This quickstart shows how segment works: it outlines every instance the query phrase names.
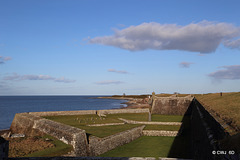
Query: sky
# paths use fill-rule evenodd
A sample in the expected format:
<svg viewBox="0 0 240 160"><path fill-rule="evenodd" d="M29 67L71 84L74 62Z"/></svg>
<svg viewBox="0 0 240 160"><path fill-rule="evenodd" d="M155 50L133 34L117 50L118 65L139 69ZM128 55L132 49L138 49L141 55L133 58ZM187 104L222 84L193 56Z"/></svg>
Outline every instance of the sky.
<svg viewBox="0 0 240 160"><path fill-rule="evenodd" d="M92 95L137 94L166 93L189 93L240 92L240 9L239 11L240 1L236 0L229 1L223 0L201 0L197 1L187 0L113 0L10 0L6 1L0 0L0 95Z"/></svg>

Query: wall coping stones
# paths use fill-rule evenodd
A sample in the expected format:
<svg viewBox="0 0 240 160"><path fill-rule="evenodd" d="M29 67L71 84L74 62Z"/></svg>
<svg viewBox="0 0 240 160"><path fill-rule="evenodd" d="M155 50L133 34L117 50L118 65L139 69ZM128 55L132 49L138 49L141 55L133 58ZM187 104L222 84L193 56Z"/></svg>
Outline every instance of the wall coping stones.
<svg viewBox="0 0 240 160"><path fill-rule="evenodd" d="M143 130L143 135L146 136L169 136L174 137L178 135L178 131L172 131L158 130Z"/></svg>
<svg viewBox="0 0 240 160"><path fill-rule="evenodd" d="M37 116L50 116L67 115L78 115L95 114L101 114L99 115L109 114L126 113L148 113L149 111L149 109L112 109L108 110L84 110L68 111L56 111L40 112L29 112L28 114L34 115Z"/></svg>
<svg viewBox="0 0 240 160"><path fill-rule="evenodd" d="M139 121L129 120L121 118L118 118L118 119L123 121L127 123L134 124L145 124L160 125L180 125L183 123L179 122L149 122Z"/></svg>
<svg viewBox="0 0 240 160"><path fill-rule="evenodd" d="M107 126L118 125L122 125L126 123L106 123L104 124L98 124L86 125L89 126Z"/></svg>

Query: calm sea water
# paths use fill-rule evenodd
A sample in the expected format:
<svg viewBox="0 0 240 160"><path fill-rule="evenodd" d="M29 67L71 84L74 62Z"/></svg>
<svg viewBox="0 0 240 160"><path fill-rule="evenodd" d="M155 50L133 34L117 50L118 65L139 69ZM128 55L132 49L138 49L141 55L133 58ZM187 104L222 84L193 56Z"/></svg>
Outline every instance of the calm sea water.
<svg viewBox="0 0 240 160"><path fill-rule="evenodd" d="M53 111L58 111L81 110L91 110L110 109L124 107L127 105L120 103L126 102L126 100L103 99L97 99L98 96L0 96L0 130L3 129L7 129L9 128L16 113L29 112Z"/></svg>

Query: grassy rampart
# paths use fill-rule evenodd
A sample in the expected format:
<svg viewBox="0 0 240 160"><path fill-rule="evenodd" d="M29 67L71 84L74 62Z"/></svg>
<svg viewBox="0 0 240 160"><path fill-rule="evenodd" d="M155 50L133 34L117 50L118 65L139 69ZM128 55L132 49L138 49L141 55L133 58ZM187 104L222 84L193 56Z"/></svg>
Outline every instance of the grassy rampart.
<svg viewBox="0 0 240 160"><path fill-rule="evenodd" d="M219 93L199 94L195 95L195 96L200 103L211 113L211 112L222 119L229 125L233 127L238 131L240 131L240 92L234 92L230 93L222 93L222 97Z"/></svg>

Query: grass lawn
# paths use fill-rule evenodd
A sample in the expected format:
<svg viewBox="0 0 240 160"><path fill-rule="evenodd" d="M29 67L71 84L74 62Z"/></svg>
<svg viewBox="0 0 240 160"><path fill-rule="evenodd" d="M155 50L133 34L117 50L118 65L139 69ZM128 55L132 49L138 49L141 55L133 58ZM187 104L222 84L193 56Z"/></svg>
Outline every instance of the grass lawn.
<svg viewBox="0 0 240 160"><path fill-rule="evenodd" d="M118 147L115 149L107 152L99 156L100 157L169 157L169 153L171 150L175 142L175 138L173 137L158 137L144 136L135 140L128 144ZM185 153L187 152L187 148L181 147L183 146L178 146L178 147L183 149L176 149L175 154L171 154L171 157L173 157L190 158Z"/></svg>
<svg viewBox="0 0 240 160"><path fill-rule="evenodd" d="M208 109L213 110L220 115L221 118L224 119L230 123L231 123L231 125L237 128L240 128L240 92L233 92L231 93L222 93L222 96L220 96L220 93L203 94L202 96L201 94L195 95L195 96L200 103L208 110Z"/></svg>
<svg viewBox="0 0 240 160"><path fill-rule="evenodd" d="M107 152L99 156L102 157L167 157L169 150L170 150L174 140L174 137L153 137L143 136L135 140L128 144L118 147L115 149Z"/></svg>
<svg viewBox="0 0 240 160"><path fill-rule="evenodd" d="M104 118L99 118L99 116L95 115L73 115L51 116L45 116L44 118L58 122L78 128L85 130L88 134L93 135L99 137L104 137L118 133L135 127L140 126L140 125L129 124L110 126L87 126L87 124L94 124L115 123L123 122L117 119L122 118L131 120L142 121L148 121L148 113L125 113L123 114L109 114ZM179 122L181 121L183 116L167 115L152 115L152 121L173 122ZM178 130L180 126L176 126L156 125L149 125L145 128L155 130Z"/></svg>
<svg viewBox="0 0 240 160"><path fill-rule="evenodd" d="M93 135L99 137L104 137L108 136L127 130L141 125L127 124L122 125L106 126L87 126L87 124L97 124L112 123L116 123L123 122L117 119L119 116L120 118L119 114L117 115L107 115L107 117L103 119L100 119L99 116L95 115L78 115L50 116L45 116L44 118L61 123L68 125L85 130L87 134ZM124 116L125 115L128 117L133 117L134 115L135 114L128 115L130 114L120 114ZM137 117L140 115L136 114L135 116ZM142 116L141 114L140 118Z"/></svg>
<svg viewBox="0 0 240 160"><path fill-rule="evenodd" d="M181 122L183 118L183 116L175 115L152 115L152 121L165 122Z"/></svg>
<svg viewBox="0 0 240 160"><path fill-rule="evenodd" d="M189 116L185 116L184 118L183 116L183 124L184 128L181 135L176 137L166 137L160 136L162 137L143 136L135 140L130 143L116 148L101 155L99 156L102 157L161 157L182 158L192 158L191 145L191 137L190 118ZM160 126L154 125L146 125L146 128L150 129L151 128L161 129L167 127L167 131L175 128L176 129L181 126L165 126L159 125Z"/></svg>
<svg viewBox="0 0 240 160"><path fill-rule="evenodd" d="M125 124L123 125L106 126L97 126L99 127L91 126L75 126L75 127L85 130L88 134L96 136L101 138L112 135L117 133L122 132L126 130L128 130L142 125L130 124Z"/></svg>
<svg viewBox="0 0 240 160"><path fill-rule="evenodd" d="M145 125L147 126L143 129L146 130L161 130L174 131L178 131L180 129L180 125Z"/></svg>
<svg viewBox="0 0 240 160"><path fill-rule="evenodd" d="M29 154L24 157L48 157L61 156L68 153L69 152L73 149L72 146L64 143L51 136L47 135L46 135L42 138L46 139L47 138L52 140L51 143L52 143L56 146L54 147L45 149L45 150L40 151Z"/></svg>
<svg viewBox="0 0 240 160"><path fill-rule="evenodd" d="M123 114L109 114L108 113L107 118L111 118L115 119L122 118L130 120L141 121L148 121L148 113L125 113Z"/></svg>
<svg viewBox="0 0 240 160"><path fill-rule="evenodd" d="M100 118L98 115L94 114L90 115L68 115L50 116L43 116L43 118L44 118L58 122L72 126L81 125L92 124L96 124L113 123L119 123L123 122L119 120L115 117L111 118L112 117L108 117L104 118L105 117Z"/></svg>

